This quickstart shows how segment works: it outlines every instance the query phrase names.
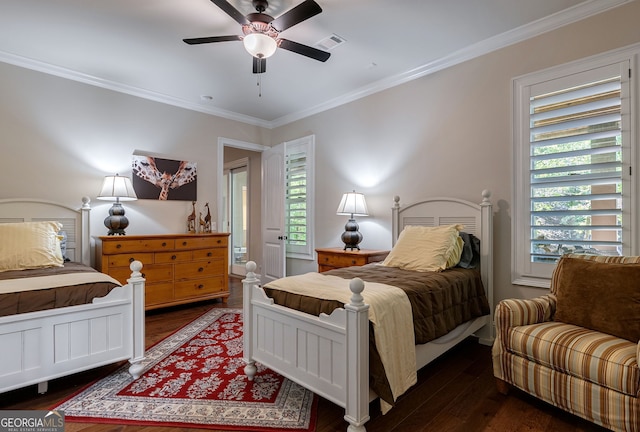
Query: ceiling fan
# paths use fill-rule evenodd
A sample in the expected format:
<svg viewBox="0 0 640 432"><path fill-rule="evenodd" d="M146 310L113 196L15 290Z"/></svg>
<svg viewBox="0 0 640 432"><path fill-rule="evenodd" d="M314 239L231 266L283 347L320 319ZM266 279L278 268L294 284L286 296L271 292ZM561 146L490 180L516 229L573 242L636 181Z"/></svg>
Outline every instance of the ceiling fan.
<svg viewBox="0 0 640 432"><path fill-rule="evenodd" d="M191 45L208 43L232 41L243 41L245 48L253 57L253 73L259 74L266 72L266 59L275 53L278 47L319 61L324 62L330 57L330 53L299 43L279 37L281 32L322 12L321 7L313 0L306 0L275 19L265 13L269 5L267 0L253 0L252 3L258 13L251 13L245 16L226 0L210 0L242 26L243 35L218 36L183 39L186 43Z"/></svg>

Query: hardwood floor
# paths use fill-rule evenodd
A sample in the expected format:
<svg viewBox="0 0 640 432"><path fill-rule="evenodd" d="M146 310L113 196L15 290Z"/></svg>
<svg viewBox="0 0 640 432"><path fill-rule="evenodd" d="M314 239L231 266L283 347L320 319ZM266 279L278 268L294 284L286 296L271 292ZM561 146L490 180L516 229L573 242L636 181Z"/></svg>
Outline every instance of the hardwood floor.
<svg viewBox="0 0 640 432"><path fill-rule="evenodd" d="M388 414L382 416L375 401L371 407L371 420L365 425L368 432L458 431L465 432L481 431L502 432L510 431L549 432L606 431L600 427L548 405L517 390L512 390L506 397L497 392L492 373L490 347L480 345L472 337L419 372L418 383L405 394ZM38 395L35 386L0 394L0 410L16 410L49 409L64 400L87 384L115 370L119 365L110 365L49 382L49 392L43 395ZM154 344L213 307L242 307L241 279L230 278L231 294L227 302L207 302L186 306L148 312L146 318L147 346ZM321 398L318 409L317 432L345 432L348 424L343 420L343 409ZM96 432L100 431L147 432L158 432L195 429L66 423L66 431Z"/></svg>

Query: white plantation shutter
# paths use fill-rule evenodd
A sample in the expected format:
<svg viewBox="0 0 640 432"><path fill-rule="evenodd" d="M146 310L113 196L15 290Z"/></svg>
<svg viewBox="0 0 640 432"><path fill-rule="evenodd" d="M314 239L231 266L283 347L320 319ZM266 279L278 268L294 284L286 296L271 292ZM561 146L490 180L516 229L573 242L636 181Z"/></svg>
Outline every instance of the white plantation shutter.
<svg viewBox="0 0 640 432"><path fill-rule="evenodd" d="M313 213L312 209L314 181L313 162L314 138L310 136L291 142L287 142L285 146L285 228L287 240L287 257L313 259Z"/></svg>
<svg viewBox="0 0 640 432"><path fill-rule="evenodd" d="M516 158L521 165L516 168L515 202L517 215L514 228L514 283L539 285L536 279L548 279L559 257L565 253L584 253L600 255L620 255L628 251L629 197L629 177L628 173L629 149L628 137L630 112L629 93L629 61L617 62L568 74L559 73L554 77L539 77L517 87L516 146Z"/></svg>

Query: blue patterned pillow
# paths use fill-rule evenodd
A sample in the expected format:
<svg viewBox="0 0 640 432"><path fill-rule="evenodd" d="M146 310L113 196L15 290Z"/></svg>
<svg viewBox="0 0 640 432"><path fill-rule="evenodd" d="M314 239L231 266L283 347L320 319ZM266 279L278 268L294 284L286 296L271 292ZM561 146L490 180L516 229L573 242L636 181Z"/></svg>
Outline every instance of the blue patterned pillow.
<svg viewBox="0 0 640 432"><path fill-rule="evenodd" d="M60 240L61 251L64 263L65 262L69 262L70 260L67 256L67 235L66 231L59 231L58 235Z"/></svg>

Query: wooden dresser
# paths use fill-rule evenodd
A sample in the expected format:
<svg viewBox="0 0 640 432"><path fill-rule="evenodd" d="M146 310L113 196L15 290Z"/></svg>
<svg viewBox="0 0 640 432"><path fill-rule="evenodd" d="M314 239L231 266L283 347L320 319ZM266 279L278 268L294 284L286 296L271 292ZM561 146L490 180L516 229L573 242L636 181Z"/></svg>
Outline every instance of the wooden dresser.
<svg viewBox="0 0 640 432"><path fill-rule="evenodd" d="M129 235L125 236L101 236L96 239L97 266L100 271L108 274L124 284L130 276L129 264L135 259L143 263L142 273L146 279L145 304L147 310L219 297L225 299L229 296L228 283L228 233L212 233L206 234Z"/></svg>
<svg viewBox="0 0 640 432"><path fill-rule="evenodd" d="M390 251L385 250L343 250L343 248L320 248L316 249L318 266L318 272L322 272L338 268L353 266L360 266L375 262L383 261Z"/></svg>

